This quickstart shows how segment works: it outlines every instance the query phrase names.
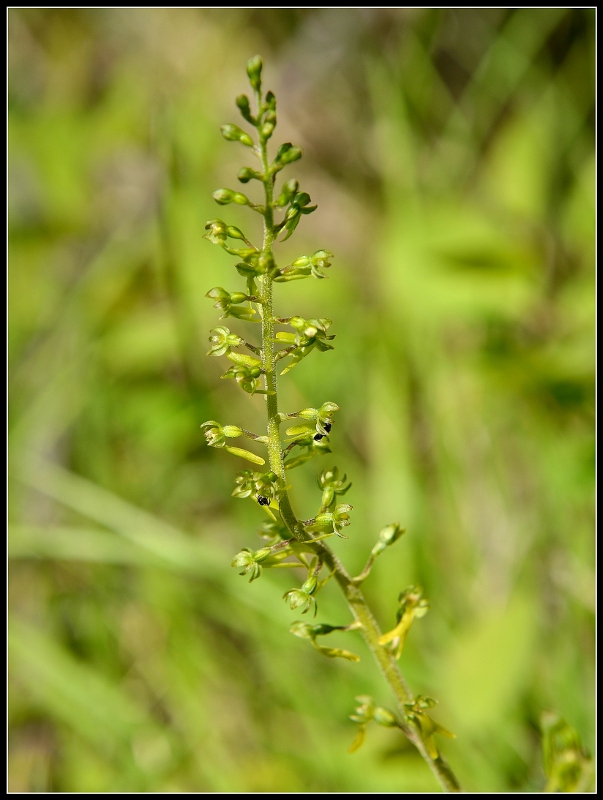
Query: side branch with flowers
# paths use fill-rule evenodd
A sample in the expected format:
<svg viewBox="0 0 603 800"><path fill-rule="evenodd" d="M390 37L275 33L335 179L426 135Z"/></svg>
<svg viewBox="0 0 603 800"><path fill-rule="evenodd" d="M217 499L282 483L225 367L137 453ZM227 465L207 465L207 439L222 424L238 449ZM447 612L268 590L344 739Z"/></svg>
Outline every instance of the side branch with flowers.
<svg viewBox="0 0 603 800"><path fill-rule="evenodd" d="M316 596L333 577L344 595L355 621L346 625L313 624L299 620L292 624L291 633L310 642L322 656L358 661L359 657L351 651L319 644L317 640L334 631L360 631L395 697L396 712L380 707L368 696L358 697L359 706L350 718L360 725L351 752L362 744L368 723L400 729L418 749L445 791L460 791L458 782L439 751L434 735L454 736L427 714L436 701L411 694L397 664L413 621L426 613L428 605L419 588L411 586L400 594L396 624L390 632L382 634L359 588L369 575L375 559L405 532L395 523L382 529L363 571L352 579L325 541L332 536L347 538L343 531L350 523L351 504L339 502L351 485L336 467L324 470L317 476L322 499L315 517L301 521L293 511L288 494L288 472L316 456L331 452L330 439L338 404L328 401L319 407L284 413L278 410L277 373L283 359L287 359L280 375L286 374L313 351L333 350L330 319L275 316L273 301L273 285L308 278L324 279L333 254L323 248L279 268L272 247L292 235L302 218L317 208L295 178L285 182L277 195L275 189L278 172L301 157L301 149L289 143L282 144L271 162L268 156L268 144L277 123L276 98L270 90L263 96L261 84L262 62L258 55L247 63L247 73L257 102L255 115L246 94L235 99L243 118L256 130L257 142L236 124L222 125L223 138L246 145L259 161L259 168L243 167L236 176L243 185L255 180L263 186L263 201L257 204L241 192L221 188L212 195L218 204L246 205L263 217L262 247L255 246L241 230L217 218L206 223L206 238L238 259L235 268L245 282L245 291L231 292L216 286L207 293L221 313L220 320L231 318L261 325L261 342L257 346L221 325L211 331L209 356L224 356L232 363L222 377L234 380L246 393L265 395L267 415L266 434L256 434L235 425L224 425L212 420L201 425L208 444L265 469L266 460L245 448L230 445L229 440L247 438L266 447L268 463L266 471L242 470L235 479L234 497L251 499L267 515L261 531L267 545L255 551L245 547L231 562L253 581L267 568L301 568L308 574L301 587L288 590L283 597L292 610L317 611ZM286 429L286 440L281 442L280 425L294 420L296 424Z"/></svg>

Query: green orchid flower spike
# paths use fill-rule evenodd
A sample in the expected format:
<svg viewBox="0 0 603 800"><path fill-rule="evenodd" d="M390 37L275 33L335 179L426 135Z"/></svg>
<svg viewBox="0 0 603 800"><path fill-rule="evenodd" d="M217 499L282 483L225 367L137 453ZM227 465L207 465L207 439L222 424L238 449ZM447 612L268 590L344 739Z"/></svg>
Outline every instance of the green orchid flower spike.
<svg viewBox="0 0 603 800"><path fill-rule="evenodd" d="M352 485L336 466L319 472L320 503L314 517L307 518L294 512L289 494L291 471L308 463L313 457L330 452L338 403L317 398L317 404L294 411L279 411L278 378L286 375L315 353L327 354L334 350L331 319L300 316L279 316L274 310L274 288L293 293L288 284L306 278L325 279L334 255L324 247L279 265L274 252L275 243L289 239L306 217L318 208L296 178L280 176L303 156L301 148L290 141L281 144L269 155L278 120L276 96L262 89L263 62L257 55L246 64L252 95L240 94L234 102L247 129L229 121L220 129L225 140L242 146L244 154L258 159L254 166L242 166L236 177L249 194L224 187L212 194L218 206L241 205L262 216L262 240L219 218L206 222L204 238L235 258L233 276L245 282L240 291L230 291L218 285L207 292L222 320L230 319L235 327L255 322L259 336L255 344L242 332L221 324L211 330L209 356L226 358L229 363L223 377L250 395L263 395L266 413L266 433L258 435L237 426L208 421L200 426L208 445L264 468L239 471L232 497L252 501L264 518L259 533L266 545L256 550L244 546L231 563L254 583L269 569L302 570L300 583L282 595L290 610L299 614L318 613L317 596L332 579L343 594L353 618L346 626L295 621L290 630L297 638L308 640L320 655L353 663L360 659L353 651L318 643L319 638L330 634L359 633L372 653L396 701L396 713L376 704L371 698L359 697L360 706L351 718L361 726L352 751L360 745L369 722L397 730L407 736L425 760L445 791L459 791L458 782L433 743L433 734L445 731L428 718L419 699L414 698L396 663L413 620L428 609L419 590L412 587L401 596L396 627L383 636L358 585L368 577L373 561L405 532L396 523L383 528L362 574L352 579L325 541L330 537L348 538L343 531L351 526L352 504L339 502ZM243 436L266 448L265 457L228 443ZM280 425L289 423L283 440ZM280 370L281 359L289 359Z"/></svg>

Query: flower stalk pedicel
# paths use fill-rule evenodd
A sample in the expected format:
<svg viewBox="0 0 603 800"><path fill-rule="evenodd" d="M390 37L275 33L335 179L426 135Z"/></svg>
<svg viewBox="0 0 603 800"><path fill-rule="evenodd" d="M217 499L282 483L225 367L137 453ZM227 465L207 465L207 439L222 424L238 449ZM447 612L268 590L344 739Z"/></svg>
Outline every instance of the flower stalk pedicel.
<svg viewBox="0 0 603 800"><path fill-rule="evenodd" d="M251 150L259 162L259 169L245 166L237 173L240 183L260 182L264 196L261 203L254 203L247 195L228 188L219 189L212 195L219 205L246 205L263 217L263 241L259 248L239 229L219 219L207 221L205 238L238 259L235 269L245 281L245 291L231 292L216 286L207 293L224 319L261 324L261 344L255 345L221 325L211 330L209 356L224 356L232 363L222 378L233 378L246 393L265 395L267 418L266 435L258 435L233 425L224 425L212 420L202 424L207 443L262 467L264 471L243 470L236 478L233 496L254 501L268 517L261 530L267 545L255 552L245 547L231 562L253 581L267 568L301 567L308 573L301 587L288 590L283 597L292 610L317 615L317 594L332 577L336 580L355 620L347 626L293 622L291 633L307 640L325 657L359 661L359 657L350 651L318 644L316 639L335 631L360 631L396 699L397 713L378 707L368 695L357 698L361 704L352 718L361 728L350 750L361 746L369 722L400 729L418 749L445 791L460 791L458 782L439 751L433 735L454 736L425 713L436 701L413 696L396 663L413 621L428 611L420 590L412 586L400 595L396 625L390 633L382 634L359 588L370 572L376 557L405 533L397 523L383 528L362 573L352 579L325 541L332 536L347 538L342 529L350 526L352 505L339 501L351 485L335 466L319 473L320 504L314 517L303 522L294 513L288 494L290 471L318 455L331 452L330 438L339 406L329 400L320 407L284 413L278 410L277 374L285 375L311 353L332 350L331 319L306 319L300 316L278 317L273 309L273 286L307 278L324 279L333 254L323 248L279 268L273 253L274 245L291 237L303 217L318 208L296 179L287 179L276 193L277 173L303 156L300 148L290 143L281 144L272 162L268 155L268 144L277 124L276 98L272 92L262 93L262 59L256 55L247 63L247 72L255 98L255 112L247 95L239 95L235 102L244 120L255 129L256 140L234 123L221 126L225 140L238 142ZM227 444L228 439L246 437L266 447L268 460L245 449ZM281 441L280 424L295 420L295 424L287 428L285 440ZM244 347L254 355L239 351ZM279 325L289 330L274 330Z"/></svg>

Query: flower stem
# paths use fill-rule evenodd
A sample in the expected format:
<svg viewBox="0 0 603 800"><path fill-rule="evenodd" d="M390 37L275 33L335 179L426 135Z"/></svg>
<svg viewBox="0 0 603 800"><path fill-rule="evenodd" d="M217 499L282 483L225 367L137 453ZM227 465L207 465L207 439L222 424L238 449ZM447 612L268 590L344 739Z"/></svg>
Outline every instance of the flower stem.
<svg viewBox="0 0 603 800"><path fill-rule="evenodd" d="M460 786L449 766L441 756L432 758L417 727L407 719L405 703L412 703L414 699L390 650L378 644L381 632L361 591L353 582L338 558L326 544L317 541L309 546L335 577L354 617L358 621L364 639L396 699L400 716L404 720L403 729L410 741L415 745L445 791L450 792L460 792ZM278 476L280 485L279 504L282 519L292 537L301 541L307 540L307 535L302 524L297 518L291 506L286 489L284 462L279 430L280 420L278 412L277 376L275 366L277 359L274 352L274 329L272 280L269 269L260 279L260 306L262 343L261 352L265 380L267 415L268 456L271 470ZM274 176L270 174L266 142L260 138L259 154L263 169L262 179L265 191L264 230L262 250L263 255L271 260L275 234L273 212ZM258 109L261 105L261 94L257 92Z"/></svg>

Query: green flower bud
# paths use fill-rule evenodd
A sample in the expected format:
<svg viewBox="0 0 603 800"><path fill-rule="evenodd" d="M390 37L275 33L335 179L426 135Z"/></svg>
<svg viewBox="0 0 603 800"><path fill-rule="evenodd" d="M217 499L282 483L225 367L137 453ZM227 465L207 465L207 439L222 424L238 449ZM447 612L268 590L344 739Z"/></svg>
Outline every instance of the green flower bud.
<svg viewBox="0 0 603 800"><path fill-rule="evenodd" d="M379 534L379 541L386 546L390 546L394 543L405 533L405 529L400 527L399 523L394 523L387 526L382 529Z"/></svg>
<svg viewBox="0 0 603 800"><path fill-rule="evenodd" d="M247 72L252 88L256 91L260 91L261 87L261 75L263 64L260 56L256 55L249 59L247 66Z"/></svg>
<svg viewBox="0 0 603 800"><path fill-rule="evenodd" d="M275 158L275 162L280 162L285 153L293 147L292 143L288 142L280 145L277 151L276 157Z"/></svg>
<svg viewBox="0 0 603 800"><path fill-rule="evenodd" d="M311 200L310 195L306 192L300 192L295 195L293 202L296 206L301 207L308 205Z"/></svg>
<svg viewBox="0 0 603 800"><path fill-rule="evenodd" d="M243 262L239 262L235 266L239 274L244 277L251 278L256 277L259 273L258 269L247 263Z"/></svg>
<svg viewBox="0 0 603 800"><path fill-rule="evenodd" d="M233 202L242 205L249 205L249 200L245 195L231 190L222 188L215 191L212 196L217 203L221 205L229 204Z"/></svg>
<svg viewBox="0 0 603 800"><path fill-rule="evenodd" d="M217 189L212 195L216 202L222 205L225 205L233 202L233 197L234 193L232 190L224 189Z"/></svg>
<svg viewBox="0 0 603 800"><path fill-rule="evenodd" d="M239 386L246 392L250 394L255 394L259 389L259 378L261 371L259 367L250 367L243 364L236 364L229 368L225 374L220 377L226 379L234 378ZM240 354L228 354L234 356Z"/></svg>
<svg viewBox="0 0 603 800"><path fill-rule="evenodd" d="M270 271L274 266L274 258L271 252L263 252L259 255L258 262L258 266L261 274L264 274Z"/></svg>
<svg viewBox="0 0 603 800"><path fill-rule="evenodd" d="M260 136L263 141L268 140L272 135L275 128L275 123L271 122L265 122L260 129Z"/></svg>
<svg viewBox="0 0 603 800"><path fill-rule="evenodd" d="M227 229L227 236L231 238L243 240L245 239L243 232L235 226L229 226Z"/></svg>
<svg viewBox="0 0 603 800"><path fill-rule="evenodd" d="M273 92L269 90L266 95L265 100L265 105L269 110L274 111L276 110L276 98Z"/></svg>
<svg viewBox="0 0 603 800"><path fill-rule="evenodd" d="M247 167L242 167L239 171L237 175L238 180L242 183L248 183L250 180L255 179L261 180L261 174L251 168Z"/></svg>
<svg viewBox="0 0 603 800"><path fill-rule="evenodd" d="M253 147L253 141L250 135L234 124L223 124L220 129L224 138L229 141L239 141L243 144L249 147Z"/></svg>
<svg viewBox="0 0 603 800"><path fill-rule="evenodd" d="M251 113L249 98L244 94L240 94L242 95L237 96L235 102L241 113L244 118L245 119L252 124L255 124L255 120Z"/></svg>
<svg viewBox="0 0 603 800"><path fill-rule="evenodd" d="M297 146L290 146L279 158L277 154L277 159L280 164L285 165L292 163L302 157L302 150Z"/></svg>
<svg viewBox="0 0 603 800"><path fill-rule="evenodd" d="M290 202L297 192L299 187L299 182L295 179L289 179L283 186L280 194L276 202L276 206L282 208Z"/></svg>

